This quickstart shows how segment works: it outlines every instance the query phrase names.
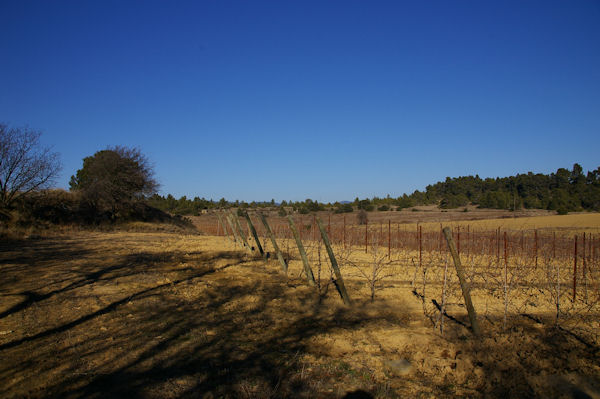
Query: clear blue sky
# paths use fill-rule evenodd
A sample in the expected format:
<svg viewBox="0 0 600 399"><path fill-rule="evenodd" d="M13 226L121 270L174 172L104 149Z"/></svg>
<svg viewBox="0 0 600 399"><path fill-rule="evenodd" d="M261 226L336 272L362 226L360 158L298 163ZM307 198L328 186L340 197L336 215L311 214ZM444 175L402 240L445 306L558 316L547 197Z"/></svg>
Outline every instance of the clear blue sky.
<svg viewBox="0 0 600 399"><path fill-rule="evenodd" d="M69 178L81 165L84 157L112 145L138 146L153 162L164 194L247 200L301 200L307 198L330 201L408 193L449 176L477 174L484 178L531 172L549 173L577 162L587 171L600 166L600 1L271 1L138 1L1 1L0 6L0 121L16 127L25 125L43 131L43 140L61 154L64 169L57 185L67 188Z"/></svg>

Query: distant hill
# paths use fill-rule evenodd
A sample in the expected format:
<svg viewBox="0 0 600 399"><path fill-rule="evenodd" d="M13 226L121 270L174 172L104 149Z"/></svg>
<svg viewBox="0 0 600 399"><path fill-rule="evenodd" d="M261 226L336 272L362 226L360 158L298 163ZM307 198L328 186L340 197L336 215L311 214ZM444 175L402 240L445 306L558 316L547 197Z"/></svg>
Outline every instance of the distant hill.
<svg viewBox="0 0 600 399"><path fill-rule="evenodd" d="M556 210L560 213L564 212L582 210L600 210L600 167L584 174L580 164L575 164L570 171L564 168L560 168L554 173L547 175L530 173L507 177L482 179L478 176L465 176L453 178L448 177L444 182L439 182L427 186L424 192L416 191L409 196L403 197L415 205L420 204L437 204L442 208L454 208L466 205L470 203L478 205L482 208L509 209L530 208Z"/></svg>

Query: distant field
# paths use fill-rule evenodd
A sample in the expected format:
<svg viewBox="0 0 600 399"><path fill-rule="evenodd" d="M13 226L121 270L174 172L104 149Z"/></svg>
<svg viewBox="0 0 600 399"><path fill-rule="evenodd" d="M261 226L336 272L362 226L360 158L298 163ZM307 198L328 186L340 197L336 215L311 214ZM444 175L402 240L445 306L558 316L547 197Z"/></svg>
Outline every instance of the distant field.
<svg viewBox="0 0 600 399"><path fill-rule="evenodd" d="M582 213L563 215L536 216L512 218L495 218L478 220L452 221L443 222L444 226L449 226L454 227L459 226L464 227L469 226L473 229L482 230L487 230L499 228L503 230L528 230L535 229L544 230L567 231L573 233L580 233L584 232L595 233L600 233L600 213L587 213ZM424 229L439 229L440 223L431 222L422 224Z"/></svg>
<svg viewBox="0 0 600 399"><path fill-rule="evenodd" d="M369 221L373 223L387 223L389 219L393 223L419 223L421 224L429 222L437 223L441 222L483 220L492 219L501 219L531 217L555 215L556 212L536 209L524 210L513 212L505 210L487 209L480 209L474 206L470 206L462 208L444 210L432 205L433 206L420 206L412 208L403 209L402 211L383 211L385 212L373 211L368 213ZM346 214L347 220L352 221L356 220L357 211L352 213ZM335 219L338 220L339 215L335 215Z"/></svg>
<svg viewBox="0 0 600 399"><path fill-rule="evenodd" d="M558 215L554 212L542 210L523 210L515 212L500 210L479 209L471 207L467 213L462 210L441 210L434 206L417 207L418 211L404 210L400 211L368 212L368 223L372 226L392 224L404 231L415 231L417 223L426 231L439 231L441 226L468 228L478 230L495 230L499 228L503 230L531 230L535 229L573 234L585 232L595 234L600 232L600 213L587 212ZM357 211L340 215L328 212L318 212L317 214L326 224L340 228L344 223L348 226L357 225ZM195 225L206 230L208 226L216 226L218 222L214 213L190 218ZM273 211L264 211L275 225L287 225L286 218L280 217ZM307 224L312 223L314 215L292 214L295 220Z"/></svg>

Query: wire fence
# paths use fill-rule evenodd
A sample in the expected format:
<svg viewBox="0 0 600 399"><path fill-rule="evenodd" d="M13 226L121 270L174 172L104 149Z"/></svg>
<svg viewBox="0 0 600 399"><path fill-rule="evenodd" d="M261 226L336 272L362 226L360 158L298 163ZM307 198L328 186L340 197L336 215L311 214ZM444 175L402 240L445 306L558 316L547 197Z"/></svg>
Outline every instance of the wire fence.
<svg viewBox="0 0 600 399"><path fill-rule="evenodd" d="M551 323L572 333L588 344L600 342L600 270L598 257L600 235L586 232L575 234L566 231L485 229L476 229L471 226L455 226L452 233L479 316L491 324L506 330L517 317L527 317L541 323ZM325 215L322 222L343 274L353 281L350 295L360 295L362 286L366 287L366 292L373 301L379 290L393 282L410 284L415 295L422 299L424 313L443 331L444 319L451 314L464 313L461 291L441 225L437 228L388 222L384 223L357 225L344 215ZM317 215L293 215L293 219L313 270L318 292L325 295L336 283L317 224ZM287 262L300 262L300 256L287 217L268 217L268 223ZM235 238L230 224L216 216L206 215L196 221L198 228L206 234ZM265 228L255 215L250 214L262 247L267 251L273 251ZM248 223L239 223L238 233L251 244L253 240ZM234 214L222 215L236 218Z"/></svg>

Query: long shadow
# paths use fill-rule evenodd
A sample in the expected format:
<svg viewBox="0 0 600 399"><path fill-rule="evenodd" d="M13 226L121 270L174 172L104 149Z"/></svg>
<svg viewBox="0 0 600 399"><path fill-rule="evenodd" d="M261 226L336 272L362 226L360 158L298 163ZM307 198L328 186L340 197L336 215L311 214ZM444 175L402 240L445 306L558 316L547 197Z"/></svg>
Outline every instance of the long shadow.
<svg viewBox="0 0 600 399"><path fill-rule="evenodd" d="M244 272L221 279L216 273L235 267L247 268L249 274L258 268L245 264L249 256L239 251L227 251L220 253L188 253L188 257L202 264L189 268L176 268L171 265L181 259L177 253L141 253L123 256L115 263L77 276L65 286L48 292L24 291L25 300L3 312L4 316L24 311L33 303L40 303L60 293L67 298L83 286L154 271L164 273L170 270L180 272L180 278L122 294L103 307L51 328L0 344L0 356L11 361L0 367L0 386L20 375L36 375L49 376L38 391L24 392L31 397L195 397L268 396L313 397L317 391L311 386L310 375L302 377L299 373L298 354L310 351L309 338L315 335L341 329L349 329L383 320L385 316L375 317L345 308L329 309L319 306L313 291L295 291L295 298L284 301L289 290L284 276L265 272L252 278L244 278ZM193 294L204 281L208 284L191 299L185 299L186 288ZM59 304L68 308L69 300ZM57 357L56 347L61 348ZM65 362L71 365L65 370Z"/></svg>
<svg viewBox="0 0 600 399"><path fill-rule="evenodd" d="M471 328L465 324L467 323L465 323L460 320L459 320L453 316L449 315L444 309L443 315L450 320L466 328L470 328L469 329ZM439 311L441 311L441 306L437 301L436 299L432 299L431 301L438 310Z"/></svg>
<svg viewBox="0 0 600 399"><path fill-rule="evenodd" d="M113 265L89 272L84 269L95 267L92 262L88 267L83 267L83 272L71 271L72 274L80 274L80 277L68 276L60 280L54 280L50 283L44 284L37 284L37 291L29 290L11 293L10 296L24 296L23 300L0 313L0 319L25 309L34 304L50 298L56 295L70 291L102 281L106 282L130 275L134 275L140 272L139 268L144 268L146 272L151 271L153 266L169 263L177 263L183 257L183 253L166 252L154 253L143 252L125 256L118 264ZM92 251L60 244L53 240L46 242L19 242L20 248L10 248L14 251L18 249L32 253L28 255L0 258L3 263L18 263L13 269L17 273L22 273L24 269L32 272L37 269L36 265L41 259L46 263L53 260L59 260L83 258ZM239 259L240 255L237 251L222 251L208 256L200 250L186 253L187 257L197 258L201 261L211 263L218 259ZM44 292L48 286L60 285L64 283L68 284L58 289ZM0 289L11 284L0 279ZM160 272L164 273L170 271L161 266ZM190 267L186 271L194 271L194 268ZM110 278L105 277L113 272ZM172 270L182 271L179 268Z"/></svg>
<svg viewBox="0 0 600 399"><path fill-rule="evenodd" d="M8 309L0 313L0 319L12 314L20 311L28 307L32 304L43 300L48 298L51 294L39 294L35 292L28 291L24 291L17 294L11 294L14 296L25 296L24 300L14 305Z"/></svg>
<svg viewBox="0 0 600 399"><path fill-rule="evenodd" d="M28 265L33 266L41 260L45 261L51 261L88 256L92 251L81 246L82 245L65 244L56 239L43 239L45 240L25 241L13 241L9 243L0 244L0 262L5 265L8 264L16 264L20 266Z"/></svg>
<svg viewBox="0 0 600 399"><path fill-rule="evenodd" d="M64 309L66 319L77 300L91 300L94 295L79 296L81 288L98 283L115 288L123 277L129 278L154 273L159 276L169 273L179 273L168 282L151 282L152 286L132 285L102 298L110 298L111 302L94 311L84 310L66 321L56 320L57 324L39 326L42 330L7 341L10 336L0 336L0 358L5 359L0 366L0 386L6 387L9 396L89 398L99 397L116 398L168 397L173 398L262 397L341 397L347 392L361 392L358 387L331 393L314 383L324 379L317 370L305 371L301 358L304 353L319 354L311 337L390 321L389 317L346 308L326 308L312 292L301 285L289 286L285 276L271 272L279 267L274 264L268 270L247 261L257 259L240 250L208 253L167 251L159 253L143 252L117 257L108 265L96 266L91 261L64 278L58 265L55 271L61 279L59 288L40 282L37 288L20 292L26 299L3 312L4 316L25 313L29 306L46 302L46 306L59 306ZM29 376L27 383L13 384L22 376ZM178 266L183 260L191 266ZM234 266L240 273L229 273Z"/></svg>
<svg viewBox="0 0 600 399"><path fill-rule="evenodd" d="M122 299L114 302L95 312L88 314L70 322L54 328L46 330L42 332L0 345L0 351L6 349L14 347L26 342L32 341L68 330L92 319L115 310L118 306L130 301L143 298L149 294L160 290L165 287L175 285L195 278L199 278L217 272L215 271L223 270L228 267L235 266L235 264L230 264L219 268L213 268L190 276L184 279L174 281L162 284L137 292ZM56 293L54 292L45 296L41 299L45 299ZM92 280L87 283L92 283Z"/></svg>
<svg viewBox="0 0 600 399"><path fill-rule="evenodd" d="M222 309L231 301L255 291L256 285L222 290L220 298L209 305L213 312L213 319L199 323L204 328L217 329L217 336L189 344L188 351L171 352L191 324L180 321L176 327L170 326L168 332L162 329L161 334L171 333L169 339L152 346L142 353L134 360L112 372L95 377L75 393L75 397L93 397L100 394L112 397L143 397L151 386L162 392L160 386L170 381L193 376L194 381L175 394L171 393L171 397L203 397L209 393L215 397L232 395L239 385L247 384L260 387L261 392L254 392L259 396L290 396L310 392L307 381L294 379L297 366L293 354L307 352L307 339L312 336L341 328L351 330L358 326L376 322L380 319L344 310L338 310L334 312L325 312L317 307L306 314L288 314L290 320L279 328L266 331L261 328L251 328L246 334L240 331L240 325L233 316L226 314ZM258 307L262 312L267 311L269 300L282 294L276 289ZM261 325L267 326L277 321L267 317ZM139 366L152 360L151 368L144 368ZM57 397L63 393L57 391ZM248 315L246 321L252 317Z"/></svg>

